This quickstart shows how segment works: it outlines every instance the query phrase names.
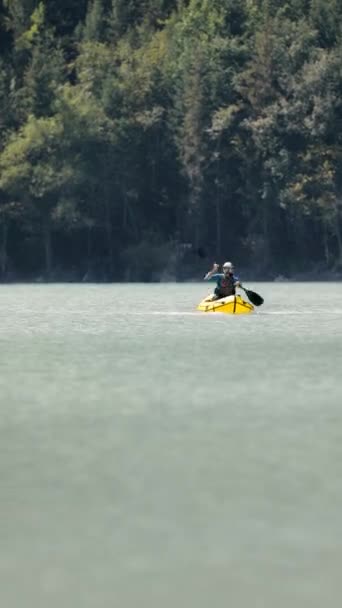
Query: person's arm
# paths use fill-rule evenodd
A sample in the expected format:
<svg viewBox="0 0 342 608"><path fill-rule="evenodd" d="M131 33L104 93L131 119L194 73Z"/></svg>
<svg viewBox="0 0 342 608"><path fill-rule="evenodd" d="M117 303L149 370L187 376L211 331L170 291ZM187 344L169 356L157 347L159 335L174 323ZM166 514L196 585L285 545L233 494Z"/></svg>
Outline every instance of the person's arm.
<svg viewBox="0 0 342 608"><path fill-rule="evenodd" d="M204 280L210 280L213 276L215 274L218 272L219 266L218 264L214 263L213 268L204 276Z"/></svg>
<svg viewBox="0 0 342 608"><path fill-rule="evenodd" d="M242 287L242 285L239 279L239 278L234 275L233 277L234 281L234 287Z"/></svg>

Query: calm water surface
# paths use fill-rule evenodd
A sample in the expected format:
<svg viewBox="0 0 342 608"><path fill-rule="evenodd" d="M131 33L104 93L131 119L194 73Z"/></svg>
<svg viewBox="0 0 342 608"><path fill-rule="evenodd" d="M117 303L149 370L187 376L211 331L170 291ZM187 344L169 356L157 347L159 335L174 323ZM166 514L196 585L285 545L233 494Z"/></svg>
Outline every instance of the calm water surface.
<svg viewBox="0 0 342 608"><path fill-rule="evenodd" d="M342 586L342 284L251 284L267 301L257 314L243 317L194 313L195 305L207 292L207 285L109 285L1 286L0 296L0 606L4 608L227 608L317 608L339 606Z"/></svg>

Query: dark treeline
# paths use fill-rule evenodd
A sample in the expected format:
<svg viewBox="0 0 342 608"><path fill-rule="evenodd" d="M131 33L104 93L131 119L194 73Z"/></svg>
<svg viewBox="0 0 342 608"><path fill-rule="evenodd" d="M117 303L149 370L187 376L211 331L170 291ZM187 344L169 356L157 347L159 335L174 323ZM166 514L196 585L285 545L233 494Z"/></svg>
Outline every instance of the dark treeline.
<svg viewBox="0 0 342 608"><path fill-rule="evenodd" d="M342 261L342 0L107 0L1 0L0 5L0 276L2 280L44 277L48 279L147 280L169 277L188 278L216 259L231 258L243 268L252 268L256 276L290 275L308 270L340 272Z"/></svg>

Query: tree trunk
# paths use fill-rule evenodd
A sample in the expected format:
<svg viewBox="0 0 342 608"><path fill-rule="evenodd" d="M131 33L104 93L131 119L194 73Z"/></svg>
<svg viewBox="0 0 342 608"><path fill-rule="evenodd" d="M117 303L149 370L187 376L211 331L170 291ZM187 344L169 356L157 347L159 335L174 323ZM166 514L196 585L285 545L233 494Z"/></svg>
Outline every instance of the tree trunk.
<svg viewBox="0 0 342 608"><path fill-rule="evenodd" d="M43 229L44 248L45 256L45 271L46 279L49 280L51 279L52 265L52 250L51 227L51 220L49 216L45 218Z"/></svg>
<svg viewBox="0 0 342 608"><path fill-rule="evenodd" d="M216 250L217 259L218 261L221 257L221 228L222 224L221 211L221 199L219 191L217 194L216 205Z"/></svg>
<svg viewBox="0 0 342 608"><path fill-rule="evenodd" d="M338 246L338 260L337 265L342 268L342 238L341 227L338 215L336 219L335 230Z"/></svg>
<svg viewBox="0 0 342 608"><path fill-rule="evenodd" d="M190 229L193 228L194 240L196 251L200 247L201 243L200 232L201 234L200 208L199 210L199 198L195 190L190 196L190 206L192 215L192 219Z"/></svg>
<svg viewBox="0 0 342 608"><path fill-rule="evenodd" d="M8 226L6 222L5 221L2 225L1 234L2 232L1 247L0 252L1 272L1 276L4 280L6 274L7 268L7 253L8 231Z"/></svg>
<svg viewBox="0 0 342 608"><path fill-rule="evenodd" d="M326 220L323 217L323 242L324 252L325 262L327 266L328 268L330 264L330 254L328 240L328 228Z"/></svg>
<svg viewBox="0 0 342 608"><path fill-rule="evenodd" d="M271 262L271 252L270 231L271 219L270 215L270 211L272 207L272 193L271 189L266 184L264 187L264 191L261 202L262 204L262 216L261 220L262 224L262 238L263 242L262 247L262 271L264 272L270 268Z"/></svg>
<svg viewBox="0 0 342 608"><path fill-rule="evenodd" d="M127 196L125 188L125 186L124 185L122 189L123 205L123 212L122 225L124 234L126 234L128 225L128 205Z"/></svg>
<svg viewBox="0 0 342 608"><path fill-rule="evenodd" d="M91 273L90 272L91 266L92 243L92 228L93 227L89 226L87 228L87 274Z"/></svg>
<svg viewBox="0 0 342 608"><path fill-rule="evenodd" d="M114 263L113 257L113 239L111 219L110 209L110 205L107 199L106 204L106 218L105 220L106 224L105 228L107 245L108 260L108 264L109 278L112 279Z"/></svg>

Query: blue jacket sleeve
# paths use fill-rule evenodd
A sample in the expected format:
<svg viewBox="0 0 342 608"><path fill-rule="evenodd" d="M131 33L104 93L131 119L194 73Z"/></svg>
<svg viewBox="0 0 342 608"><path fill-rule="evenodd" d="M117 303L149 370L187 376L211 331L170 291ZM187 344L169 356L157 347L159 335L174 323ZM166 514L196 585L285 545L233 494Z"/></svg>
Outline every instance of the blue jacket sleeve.
<svg viewBox="0 0 342 608"><path fill-rule="evenodd" d="M210 281L217 281L223 277L223 274L221 273L217 273L213 275L208 279L206 280Z"/></svg>

